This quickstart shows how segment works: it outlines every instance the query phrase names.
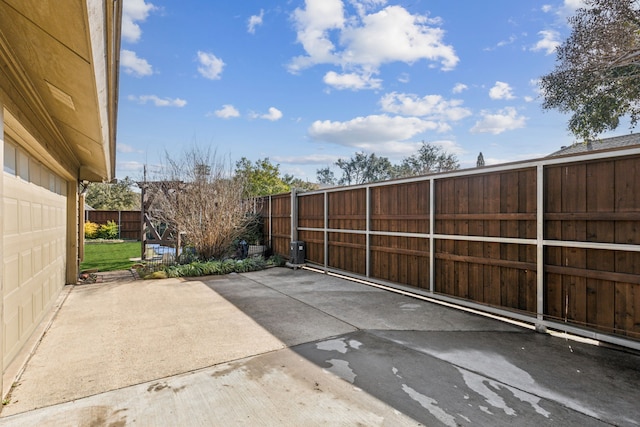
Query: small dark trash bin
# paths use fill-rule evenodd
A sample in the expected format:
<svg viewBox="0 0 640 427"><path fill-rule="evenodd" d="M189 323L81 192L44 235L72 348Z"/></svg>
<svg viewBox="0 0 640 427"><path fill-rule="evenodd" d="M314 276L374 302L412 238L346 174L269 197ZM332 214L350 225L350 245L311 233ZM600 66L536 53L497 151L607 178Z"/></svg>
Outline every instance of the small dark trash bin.
<svg viewBox="0 0 640 427"><path fill-rule="evenodd" d="M290 247L290 264L304 264L305 262L306 250L305 241L292 241Z"/></svg>
<svg viewBox="0 0 640 427"><path fill-rule="evenodd" d="M246 259L248 255L249 245L246 241L246 240L243 239L240 243L240 259Z"/></svg>

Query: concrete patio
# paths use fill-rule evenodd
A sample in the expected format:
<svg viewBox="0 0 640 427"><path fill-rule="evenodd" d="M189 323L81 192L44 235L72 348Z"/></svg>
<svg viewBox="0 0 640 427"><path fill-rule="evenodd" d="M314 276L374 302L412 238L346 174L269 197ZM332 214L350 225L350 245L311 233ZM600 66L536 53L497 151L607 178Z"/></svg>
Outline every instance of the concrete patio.
<svg viewBox="0 0 640 427"><path fill-rule="evenodd" d="M129 277L66 288L59 309L25 367L1 413L0 425L14 426L143 425L395 425L461 426L468 425L561 425L566 426L639 425L640 355L537 333L518 326L316 272L276 268L259 272L185 280L171 279L152 281L133 280Z"/></svg>

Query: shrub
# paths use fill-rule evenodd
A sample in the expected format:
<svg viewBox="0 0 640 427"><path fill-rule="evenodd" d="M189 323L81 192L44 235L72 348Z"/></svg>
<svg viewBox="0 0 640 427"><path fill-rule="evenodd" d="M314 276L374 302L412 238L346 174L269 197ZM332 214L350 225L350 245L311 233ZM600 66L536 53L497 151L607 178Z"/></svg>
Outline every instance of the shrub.
<svg viewBox="0 0 640 427"><path fill-rule="evenodd" d="M242 260L217 260L204 262L196 261L182 265L173 265L169 266L165 265L159 266L160 270L154 271L148 267L138 269L139 276L145 279L188 277L204 276L209 275L225 275L233 272L242 273L261 270L265 269L269 264L262 257L252 257Z"/></svg>
<svg viewBox="0 0 640 427"><path fill-rule="evenodd" d="M118 237L118 224L114 221L108 221L107 224L100 225L97 234L99 238L106 239L114 239Z"/></svg>
<svg viewBox="0 0 640 427"><path fill-rule="evenodd" d="M280 255L276 254L271 257L267 260L267 265L269 266L284 267L286 263L286 259L284 258Z"/></svg>
<svg viewBox="0 0 640 427"><path fill-rule="evenodd" d="M86 239L95 239L98 237L98 233L99 225L95 223L88 221L87 220L84 224L84 235Z"/></svg>

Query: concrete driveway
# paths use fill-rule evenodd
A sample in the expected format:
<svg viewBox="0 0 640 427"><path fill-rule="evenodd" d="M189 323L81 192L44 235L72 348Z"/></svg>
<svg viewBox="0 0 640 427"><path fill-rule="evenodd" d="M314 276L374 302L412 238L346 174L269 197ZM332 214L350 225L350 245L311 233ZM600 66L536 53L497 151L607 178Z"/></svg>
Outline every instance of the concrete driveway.
<svg viewBox="0 0 640 427"><path fill-rule="evenodd" d="M640 355L541 334L491 319L311 271L278 269L193 280L123 281L73 287L22 374L0 416L0 425L18 426L231 425L335 425L520 426L561 425L565 426L640 425L640 407L637 396L640 385Z"/></svg>

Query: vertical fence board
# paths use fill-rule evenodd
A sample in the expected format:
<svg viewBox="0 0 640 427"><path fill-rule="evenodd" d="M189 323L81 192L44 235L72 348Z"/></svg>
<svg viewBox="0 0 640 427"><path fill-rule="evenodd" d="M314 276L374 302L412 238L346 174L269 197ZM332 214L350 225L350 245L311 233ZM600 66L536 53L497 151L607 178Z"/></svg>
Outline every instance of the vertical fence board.
<svg viewBox="0 0 640 427"><path fill-rule="evenodd" d="M491 174L486 177L484 191L485 196L484 201L484 213L500 213L500 174ZM484 296L484 300L486 303L498 306L501 299L500 290L500 268L490 265L485 267L485 278L484 283L485 287ZM486 243L484 246L484 257L491 259L500 259L500 243ZM486 220L484 226L486 236L500 236L500 221L496 220Z"/></svg>
<svg viewBox="0 0 640 427"><path fill-rule="evenodd" d="M484 183L485 175L469 176L469 199L468 212L478 214L483 213L484 187ZM468 279L469 283L468 298L472 300L479 301L483 301L484 275L484 266L477 263L469 263L468 272ZM468 234L474 236L482 236L484 233L483 221L479 220L470 220L468 226ZM468 255L472 257L478 258L483 256L483 242L468 242Z"/></svg>
<svg viewBox="0 0 640 427"><path fill-rule="evenodd" d="M545 168L544 175L545 214L553 214L562 212L562 178L563 166L553 166ZM549 273L545 271L545 294L544 298L545 312L551 320L560 320L563 316L563 277L559 274ZM545 220L544 229L544 238L552 240L561 240L562 236L562 223L558 220ZM545 253L545 265L551 265L558 266L563 265L562 256L562 248L556 247L546 247L544 251Z"/></svg>
<svg viewBox="0 0 640 427"><path fill-rule="evenodd" d="M586 186L587 190L586 211L591 213L613 212L615 207L615 185L611 186L615 181L615 164L612 160L607 162L599 162L586 165ZM615 221L600 221L588 221L586 225L586 241L613 243L615 239Z"/></svg>
<svg viewBox="0 0 640 427"><path fill-rule="evenodd" d="M520 193L519 173L515 171L508 173L503 173L500 177L500 213L518 213L519 209ZM501 292L501 305L506 307L517 308L518 304L518 270L511 268L502 268L500 282ZM500 223L500 235L508 237L518 237L518 225L516 221L505 220ZM501 244L501 259L518 261L518 246L509 244Z"/></svg>
<svg viewBox="0 0 640 427"><path fill-rule="evenodd" d="M458 262L453 266L455 267L454 274L455 280L453 294L455 296L467 299L469 298L469 262ZM469 179L466 177L454 179L455 202L454 211L457 214L469 214ZM454 234L466 236L469 232L468 220L460 220L454 222ZM469 242L465 241L455 241L454 246L455 254L464 256L468 256Z"/></svg>
<svg viewBox="0 0 640 427"><path fill-rule="evenodd" d="M273 252L287 257L289 256L291 236L291 194L282 194L282 195L271 196L272 210L272 228L271 233L272 241L271 243Z"/></svg>
<svg viewBox="0 0 640 427"><path fill-rule="evenodd" d="M537 214L537 171L533 169L520 172L520 183L523 188L520 192L519 211L524 213L533 214ZM519 271L519 279L522 284L519 294L519 309L531 312L536 312L537 300L537 272L534 268ZM519 235L523 238L534 239L537 235L537 220L519 221L519 226L520 230ZM520 245L519 250L519 258L528 260L535 263L537 259L537 247L530 245Z"/></svg>

